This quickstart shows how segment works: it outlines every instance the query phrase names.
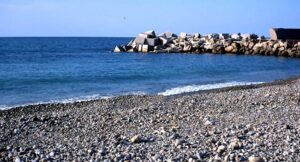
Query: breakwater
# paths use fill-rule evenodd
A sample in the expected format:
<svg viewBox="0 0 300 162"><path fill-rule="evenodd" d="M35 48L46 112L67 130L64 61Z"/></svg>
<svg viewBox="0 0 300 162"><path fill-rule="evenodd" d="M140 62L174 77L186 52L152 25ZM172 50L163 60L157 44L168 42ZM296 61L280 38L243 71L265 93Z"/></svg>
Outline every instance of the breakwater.
<svg viewBox="0 0 300 162"><path fill-rule="evenodd" d="M132 40L126 45L119 45L115 47L114 52L131 52L154 53L204 53L221 54L228 53L233 54L256 55L286 56L287 57L300 57L300 40L274 40L268 39L263 36L259 36L255 34L223 34L214 34L202 35L198 33L193 34L181 33L178 35L170 32L166 32L159 35L156 35L155 31L148 31L139 34Z"/></svg>

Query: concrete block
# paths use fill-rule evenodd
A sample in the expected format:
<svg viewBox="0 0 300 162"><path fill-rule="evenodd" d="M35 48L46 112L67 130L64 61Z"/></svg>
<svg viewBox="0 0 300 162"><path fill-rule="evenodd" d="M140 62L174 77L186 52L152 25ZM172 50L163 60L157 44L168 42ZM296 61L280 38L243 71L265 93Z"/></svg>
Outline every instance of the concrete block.
<svg viewBox="0 0 300 162"><path fill-rule="evenodd" d="M142 36L137 36L134 41L136 44L145 44L146 40L146 38Z"/></svg>
<svg viewBox="0 0 300 162"><path fill-rule="evenodd" d="M167 45L169 43L169 39L165 37L159 37L160 41L161 41L162 45Z"/></svg>
<svg viewBox="0 0 300 162"><path fill-rule="evenodd" d="M243 40L250 39L251 39L251 35L249 34L241 34L241 36Z"/></svg>
<svg viewBox="0 0 300 162"><path fill-rule="evenodd" d="M160 40L157 38L147 38L146 40L146 44L150 46L154 46L159 45Z"/></svg>
<svg viewBox="0 0 300 162"><path fill-rule="evenodd" d="M138 52L142 52L142 48L143 46L144 45L140 44L138 46Z"/></svg>
<svg viewBox="0 0 300 162"><path fill-rule="evenodd" d="M149 30L151 31L147 31L143 33L145 34L149 37L147 38L156 38L156 34L154 30Z"/></svg>
<svg viewBox="0 0 300 162"><path fill-rule="evenodd" d="M149 45L142 45L142 52L147 53L149 50Z"/></svg>
<svg viewBox="0 0 300 162"><path fill-rule="evenodd" d="M123 52L123 48L119 46L116 46L114 50L115 53L118 53Z"/></svg>
<svg viewBox="0 0 300 162"><path fill-rule="evenodd" d="M170 32L166 32L163 34L167 37L165 38L176 38L179 37L175 34Z"/></svg>

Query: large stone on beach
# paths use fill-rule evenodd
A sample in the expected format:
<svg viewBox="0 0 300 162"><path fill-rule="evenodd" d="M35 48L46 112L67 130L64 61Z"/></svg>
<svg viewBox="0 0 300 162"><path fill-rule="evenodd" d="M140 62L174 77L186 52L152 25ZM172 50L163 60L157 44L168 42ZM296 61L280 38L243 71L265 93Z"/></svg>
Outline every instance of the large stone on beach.
<svg viewBox="0 0 300 162"><path fill-rule="evenodd" d="M253 157L249 157L248 161L251 162L264 162L264 159L260 157L255 157L251 156Z"/></svg>
<svg viewBox="0 0 300 162"><path fill-rule="evenodd" d="M226 150L226 146L222 145L218 147L217 152L221 154L222 153Z"/></svg>
<svg viewBox="0 0 300 162"><path fill-rule="evenodd" d="M130 140L130 142L135 143L139 143L143 141L141 136L140 135L137 135L133 136Z"/></svg>

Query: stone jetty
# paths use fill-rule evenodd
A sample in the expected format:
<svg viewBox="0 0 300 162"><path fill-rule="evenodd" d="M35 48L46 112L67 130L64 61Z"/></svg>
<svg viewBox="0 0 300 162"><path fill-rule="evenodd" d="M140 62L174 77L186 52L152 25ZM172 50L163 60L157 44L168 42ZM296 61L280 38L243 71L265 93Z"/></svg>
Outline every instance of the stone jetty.
<svg viewBox="0 0 300 162"><path fill-rule="evenodd" d="M278 40L267 39L263 36L259 36L255 34L228 34L224 33L218 34L213 34L203 35L199 33L191 34L183 33L183 32L178 35L170 32L165 32L157 36L155 31L151 30L139 34L132 40L126 45L119 45L115 47L114 52L118 53L121 52L131 52L154 53L196 53L201 54L201 53L224 54L228 53L233 54L256 55L286 56L287 57L300 57L300 40L292 40L276 39Z"/></svg>

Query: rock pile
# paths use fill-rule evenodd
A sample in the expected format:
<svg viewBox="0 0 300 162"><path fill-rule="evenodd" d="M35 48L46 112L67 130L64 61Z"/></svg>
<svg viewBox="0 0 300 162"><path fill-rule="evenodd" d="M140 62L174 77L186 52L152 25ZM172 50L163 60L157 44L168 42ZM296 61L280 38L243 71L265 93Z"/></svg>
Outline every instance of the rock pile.
<svg viewBox="0 0 300 162"><path fill-rule="evenodd" d="M175 34L170 32L166 32L161 34L157 36L155 31L151 30L137 35L137 37L132 40L126 45L115 46L114 52L141 52L146 53L150 52L155 53L205 53L222 54L226 53L251 55L266 55L279 56L296 57L300 57L300 41L290 40L271 40L267 39L263 36L259 36L255 34L223 34L215 34L203 35L196 33L192 35L185 33L180 33L179 36Z"/></svg>

